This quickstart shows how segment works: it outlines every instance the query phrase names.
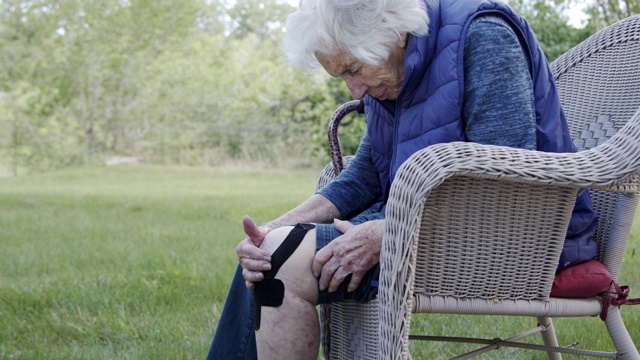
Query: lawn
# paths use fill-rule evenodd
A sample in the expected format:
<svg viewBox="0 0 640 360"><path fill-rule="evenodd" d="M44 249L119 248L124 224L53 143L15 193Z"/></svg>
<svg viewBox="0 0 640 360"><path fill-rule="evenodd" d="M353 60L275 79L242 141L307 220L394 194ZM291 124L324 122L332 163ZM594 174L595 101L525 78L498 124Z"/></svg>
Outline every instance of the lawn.
<svg viewBox="0 0 640 360"><path fill-rule="evenodd" d="M288 209L314 191L316 171L279 172L235 171L170 167L137 166L72 170L49 174L0 179L0 359L203 359L206 355L236 262L233 249L242 236L241 219L244 214L251 214L258 222L267 220Z"/></svg>
<svg viewBox="0 0 640 360"><path fill-rule="evenodd" d="M137 165L120 167L71 169L54 173L0 179L0 359L203 359L212 338L236 261L233 249L242 236L241 216L248 213L258 222L266 221L297 204L313 192L318 170L280 171L170 167ZM507 318L489 321L484 318L431 315L413 321L413 329L442 334L457 332L465 336L479 334L488 338L515 334L530 324L530 320ZM582 345L608 349L603 326L598 319L562 320L556 321L560 343L566 345L580 339ZM640 227L636 221L621 281L632 286L631 296L640 297L640 258L637 254L640 246ZM454 353L449 345L412 343L413 358L447 357ZM640 345L640 307L622 307L623 315L636 343ZM517 350L503 349L484 358L529 358L543 355Z"/></svg>

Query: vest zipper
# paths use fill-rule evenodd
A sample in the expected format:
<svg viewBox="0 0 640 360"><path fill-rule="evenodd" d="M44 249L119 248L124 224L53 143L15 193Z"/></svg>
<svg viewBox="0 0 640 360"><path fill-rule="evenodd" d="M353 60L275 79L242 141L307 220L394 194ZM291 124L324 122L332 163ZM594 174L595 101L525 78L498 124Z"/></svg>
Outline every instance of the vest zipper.
<svg viewBox="0 0 640 360"><path fill-rule="evenodd" d="M394 121L394 129L392 149L392 156L391 161L389 165L389 172L390 178L387 193L384 198L388 198L391 184L395 178L395 172L392 172L395 166L394 165L396 161L397 156L398 138L398 133L399 123L401 112L401 100L405 87L406 82L405 80L396 100L395 106ZM409 71L410 75L407 77L405 74L405 79L409 79L414 71L413 65Z"/></svg>

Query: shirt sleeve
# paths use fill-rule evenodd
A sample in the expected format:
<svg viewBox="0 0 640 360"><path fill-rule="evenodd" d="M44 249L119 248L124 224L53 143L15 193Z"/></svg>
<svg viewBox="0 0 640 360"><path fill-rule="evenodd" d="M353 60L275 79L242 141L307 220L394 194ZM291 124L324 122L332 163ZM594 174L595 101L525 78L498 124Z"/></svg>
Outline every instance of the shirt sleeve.
<svg viewBox="0 0 640 360"><path fill-rule="evenodd" d="M517 36L507 22L500 17L489 15L476 18L471 23L466 36L464 48L464 69L465 83L463 103L463 119L466 137L470 141L484 144L499 145L536 150L536 125L533 89L528 60Z"/></svg>
<svg viewBox="0 0 640 360"><path fill-rule="evenodd" d="M333 203L338 209L343 219L348 219L366 210L380 198L382 192L378 173L373 162L371 155L371 146L368 134L365 132L357 151L354 157L340 175L326 186L318 191L319 194L325 197Z"/></svg>

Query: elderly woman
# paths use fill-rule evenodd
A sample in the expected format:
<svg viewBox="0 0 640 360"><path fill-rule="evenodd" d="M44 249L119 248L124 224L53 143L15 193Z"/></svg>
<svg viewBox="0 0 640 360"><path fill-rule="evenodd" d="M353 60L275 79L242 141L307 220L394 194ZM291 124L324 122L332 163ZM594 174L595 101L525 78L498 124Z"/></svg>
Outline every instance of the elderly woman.
<svg viewBox="0 0 640 360"><path fill-rule="evenodd" d="M376 296L385 205L390 186L400 165L417 150L442 142L467 141L552 152L574 151L549 67L531 29L524 19L503 3L486 0L304 0L287 21L285 49L291 62L304 69L320 66L333 77L342 77L355 99L364 99L367 131L351 164L337 179L294 209L259 228L246 216L243 226L248 237L235 248L240 262L209 353L208 359L256 359L256 353L260 359L316 359L319 346L319 326L315 305L349 299L365 302ZM597 247L592 237L597 223L588 193L584 191L577 199L558 269L595 257Z"/></svg>

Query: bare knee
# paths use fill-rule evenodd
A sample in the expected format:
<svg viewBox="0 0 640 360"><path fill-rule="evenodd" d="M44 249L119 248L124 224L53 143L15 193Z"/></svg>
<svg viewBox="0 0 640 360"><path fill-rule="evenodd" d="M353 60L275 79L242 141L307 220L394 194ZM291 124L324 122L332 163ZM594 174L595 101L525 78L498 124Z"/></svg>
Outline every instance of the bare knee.
<svg viewBox="0 0 640 360"><path fill-rule="evenodd" d="M278 359L316 359L318 353L320 336L318 318L315 306L317 299L317 281L312 272L311 267L315 251L315 230L313 229L304 234L302 241L289 258L284 261L279 269L274 263L275 278L281 281L284 286L284 292L281 305L275 307L261 306L261 320L262 324L256 334L258 358L267 360ZM284 227L270 232L260 246L272 254L281 248L283 242L291 232L294 227Z"/></svg>
<svg viewBox="0 0 640 360"><path fill-rule="evenodd" d="M306 359L313 360L317 359L319 349L320 337L319 321L315 306L306 301L296 297L285 296L282 306L278 308L262 307L262 318L263 326L256 333L258 359L264 360L281 359Z"/></svg>
<svg viewBox="0 0 640 360"><path fill-rule="evenodd" d="M317 287L317 279L313 276L312 269L312 262L315 255L315 228L307 232L299 246L280 268L275 276L276 279L280 279L284 284L285 288L285 296L291 296L298 297L315 305L317 301L318 292ZM276 229L270 232L262 243L261 248L268 251L272 254L279 248L284 240L294 227L288 226Z"/></svg>
<svg viewBox="0 0 640 360"><path fill-rule="evenodd" d="M278 249L288 234L290 233L294 226L285 226L273 230L268 233L260 247L260 248L269 252L272 254Z"/></svg>

